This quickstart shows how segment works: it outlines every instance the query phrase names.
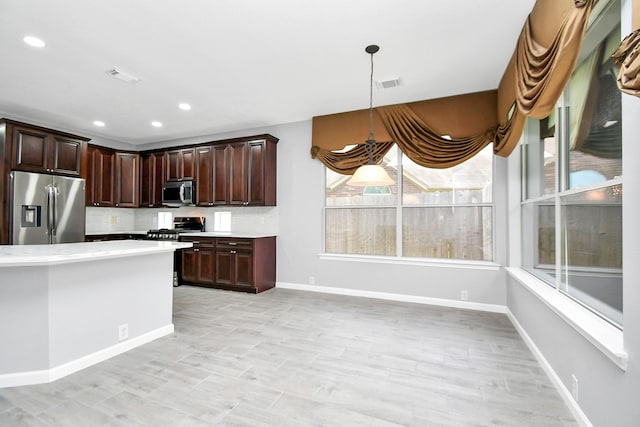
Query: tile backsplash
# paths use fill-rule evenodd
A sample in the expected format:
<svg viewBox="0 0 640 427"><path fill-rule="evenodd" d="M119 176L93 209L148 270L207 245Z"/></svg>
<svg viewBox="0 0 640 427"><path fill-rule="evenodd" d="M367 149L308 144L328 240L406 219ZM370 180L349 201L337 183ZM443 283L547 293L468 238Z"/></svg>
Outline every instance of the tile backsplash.
<svg viewBox="0 0 640 427"><path fill-rule="evenodd" d="M86 207L86 233L97 233L145 231L158 228L158 212L171 212L173 216L205 216L206 231L214 231L214 212L231 212L231 232L252 233L256 232L261 233L277 234L278 228L278 207L220 207L212 208L190 207L168 208L139 208L135 209L123 208L108 208Z"/></svg>
<svg viewBox="0 0 640 427"><path fill-rule="evenodd" d="M118 208L108 208L86 207L86 222L85 229L87 233L107 233L128 232L136 230L135 225L135 219L136 209Z"/></svg>

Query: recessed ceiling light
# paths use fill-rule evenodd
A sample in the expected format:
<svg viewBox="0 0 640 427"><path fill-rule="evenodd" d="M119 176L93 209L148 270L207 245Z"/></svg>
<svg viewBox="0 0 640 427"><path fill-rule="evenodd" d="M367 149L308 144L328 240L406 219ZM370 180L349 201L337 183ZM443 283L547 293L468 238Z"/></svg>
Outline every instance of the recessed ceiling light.
<svg viewBox="0 0 640 427"><path fill-rule="evenodd" d="M98 127L103 127L105 126L105 122L97 120L93 122L94 125Z"/></svg>
<svg viewBox="0 0 640 427"><path fill-rule="evenodd" d="M163 124L161 122L157 121L152 121L151 124L154 127L159 128L163 126Z"/></svg>
<svg viewBox="0 0 640 427"><path fill-rule="evenodd" d="M44 41L36 37L32 36L24 36L23 41L29 45L34 47L41 48L45 46L45 45Z"/></svg>
<svg viewBox="0 0 640 427"><path fill-rule="evenodd" d="M191 109L191 105L187 103L181 103L178 105L180 109L187 111Z"/></svg>

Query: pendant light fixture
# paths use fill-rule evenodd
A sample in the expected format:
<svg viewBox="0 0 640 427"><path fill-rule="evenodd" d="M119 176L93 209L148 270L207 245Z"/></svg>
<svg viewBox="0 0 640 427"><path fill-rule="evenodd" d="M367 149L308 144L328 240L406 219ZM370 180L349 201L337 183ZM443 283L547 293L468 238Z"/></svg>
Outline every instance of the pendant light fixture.
<svg viewBox="0 0 640 427"><path fill-rule="evenodd" d="M369 45L364 49L371 57L370 92L369 121L369 134L366 143L366 147L368 155L368 160L367 164L360 166L355 172L347 184L353 186L386 186L396 184L389 176L383 167L374 163L373 156L376 144L373 128L373 109L372 105L373 81L373 55L380 50L378 45Z"/></svg>

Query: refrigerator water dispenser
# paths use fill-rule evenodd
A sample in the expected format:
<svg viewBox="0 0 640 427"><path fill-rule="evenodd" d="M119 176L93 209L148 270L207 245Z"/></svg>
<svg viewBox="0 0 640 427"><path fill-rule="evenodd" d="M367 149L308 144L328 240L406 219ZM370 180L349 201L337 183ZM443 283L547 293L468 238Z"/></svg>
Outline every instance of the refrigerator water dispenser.
<svg viewBox="0 0 640 427"><path fill-rule="evenodd" d="M41 227L41 206L37 205L22 205L21 226L23 228L28 228Z"/></svg>

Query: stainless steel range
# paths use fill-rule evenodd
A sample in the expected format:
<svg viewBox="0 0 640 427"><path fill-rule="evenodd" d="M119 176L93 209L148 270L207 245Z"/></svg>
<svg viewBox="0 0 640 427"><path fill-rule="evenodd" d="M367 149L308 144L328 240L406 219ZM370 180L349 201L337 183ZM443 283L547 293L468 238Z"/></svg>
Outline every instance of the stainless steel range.
<svg viewBox="0 0 640 427"><path fill-rule="evenodd" d="M146 236L146 240L172 241L179 241L180 234L192 232L201 232L205 231L205 217L175 217L173 221L173 229L163 229L149 230ZM181 249L174 252L174 276L173 283L174 287L179 286L178 276L178 272L181 268Z"/></svg>
<svg viewBox="0 0 640 427"><path fill-rule="evenodd" d="M205 229L205 217L175 217L173 221L173 229L162 229L148 230L146 238L148 240L156 240L175 241L179 240L180 234L190 232L203 232Z"/></svg>

